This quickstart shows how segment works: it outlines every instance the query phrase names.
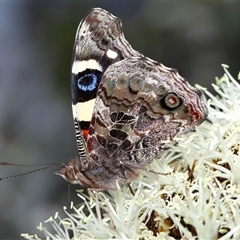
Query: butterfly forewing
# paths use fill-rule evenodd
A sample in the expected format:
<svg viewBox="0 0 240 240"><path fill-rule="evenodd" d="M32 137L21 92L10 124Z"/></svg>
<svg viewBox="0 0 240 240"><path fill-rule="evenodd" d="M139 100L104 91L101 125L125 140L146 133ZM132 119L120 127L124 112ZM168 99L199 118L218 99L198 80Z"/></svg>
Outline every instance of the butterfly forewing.
<svg viewBox="0 0 240 240"><path fill-rule="evenodd" d="M87 17L82 20L77 31L76 36L73 53L72 71L71 80L72 104L79 154L83 158L84 152L88 153L83 145L81 129L86 141L88 135L89 123L91 119L98 87L103 73L110 65L127 57L142 56L141 54L131 48L130 44L125 39L123 34L121 20L102 9L96 8L91 11Z"/></svg>

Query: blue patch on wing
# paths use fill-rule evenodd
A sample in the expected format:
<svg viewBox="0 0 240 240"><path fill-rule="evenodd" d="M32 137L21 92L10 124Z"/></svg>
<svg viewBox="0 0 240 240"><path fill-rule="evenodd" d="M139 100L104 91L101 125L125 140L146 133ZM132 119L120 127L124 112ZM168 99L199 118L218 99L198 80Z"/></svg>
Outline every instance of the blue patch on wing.
<svg viewBox="0 0 240 240"><path fill-rule="evenodd" d="M97 88L98 86L98 77L93 73L88 73L78 79L77 84L79 89L85 92L87 91L91 91Z"/></svg>
<svg viewBox="0 0 240 240"><path fill-rule="evenodd" d="M72 73L71 80L72 103L74 105L79 102L85 102L91 100L95 98L97 94L99 84L101 80L102 74L102 72L98 70L94 69L86 69L86 70L77 74Z"/></svg>

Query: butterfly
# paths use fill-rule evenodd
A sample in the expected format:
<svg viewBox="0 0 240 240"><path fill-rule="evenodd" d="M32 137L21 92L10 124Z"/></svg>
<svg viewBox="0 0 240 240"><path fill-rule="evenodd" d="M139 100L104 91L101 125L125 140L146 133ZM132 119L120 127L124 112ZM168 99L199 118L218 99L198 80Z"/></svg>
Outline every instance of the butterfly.
<svg viewBox="0 0 240 240"><path fill-rule="evenodd" d="M125 184L136 178L152 160L161 154L168 146L167 141L175 144L174 138L192 130L204 121L208 113L201 92L192 86L178 74L177 70L167 67L146 57L142 54L134 50L124 37L121 20L105 10L98 8L94 8L89 13L80 23L76 35L73 52L71 71L71 82L72 108L78 151L78 156L65 164L56 174L73 184L80 184L94 189L111 190L115 189L117 184Z"/></svg>

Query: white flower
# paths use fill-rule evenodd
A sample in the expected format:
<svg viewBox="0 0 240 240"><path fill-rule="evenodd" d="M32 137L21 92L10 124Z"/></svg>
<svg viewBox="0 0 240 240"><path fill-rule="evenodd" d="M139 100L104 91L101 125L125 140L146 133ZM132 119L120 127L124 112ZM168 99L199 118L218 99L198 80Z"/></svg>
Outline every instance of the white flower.
<svg viewBox="0 0 240 240"><path fill-rule="evenodd" d="M205 95L210 96L208 121L206 121L193 132L187 134L180 139L178 144L162 154L161 158L153 162L150 167L155 171L143 172L140 178L130 184L134 194L125 185L120 189L106 193L89 190L89 197L80 192L78 195L84 203L78 208L71 205L71 210L64 209L67 217L61 218L56 214L54 218L47 219L46 223L51 223L56 233L50 233L41 223L38 228L50 239L159 239L190 239L194 238L201 239L240 239L240 115L240 85L229 73L226 65L222 65L226 74L220 79L216 79L216 85L212 85L219 96L214 96L204 88ZM21 234L27 239L38 239L37 235ZM168 173L165 175L157 174L153 172Z"/></svg>

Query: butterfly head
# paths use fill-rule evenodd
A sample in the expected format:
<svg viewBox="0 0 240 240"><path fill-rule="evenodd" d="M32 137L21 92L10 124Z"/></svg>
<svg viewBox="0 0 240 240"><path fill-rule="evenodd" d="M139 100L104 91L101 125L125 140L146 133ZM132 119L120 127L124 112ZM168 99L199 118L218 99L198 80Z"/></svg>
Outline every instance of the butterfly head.
<svg viewBox="0 0 240 240"><path fill-rule="evenodd" d="M92 184L85 176L83 173L84 171L83 166L79 160L80 159L76 158L71 160L65 164L63 166L59 171L55 172L55 174L60 176L66 180L68 182L72 184L78 184L87 186L91 186Z"/></svg>

